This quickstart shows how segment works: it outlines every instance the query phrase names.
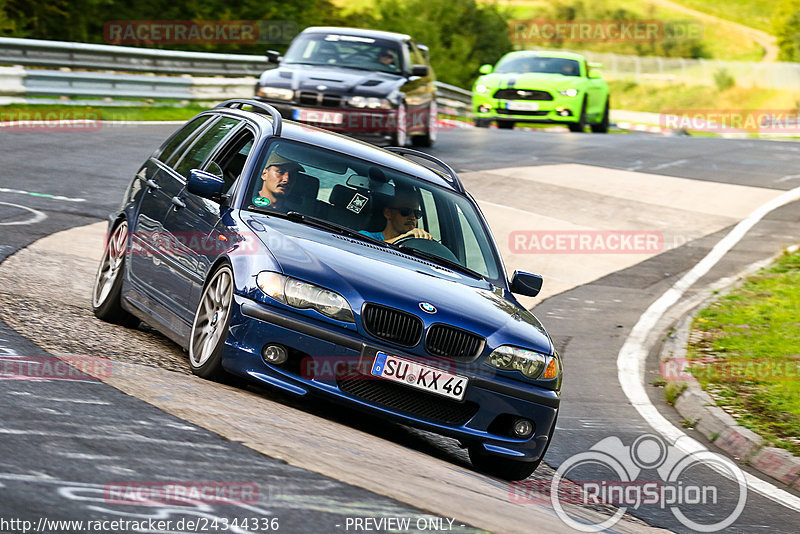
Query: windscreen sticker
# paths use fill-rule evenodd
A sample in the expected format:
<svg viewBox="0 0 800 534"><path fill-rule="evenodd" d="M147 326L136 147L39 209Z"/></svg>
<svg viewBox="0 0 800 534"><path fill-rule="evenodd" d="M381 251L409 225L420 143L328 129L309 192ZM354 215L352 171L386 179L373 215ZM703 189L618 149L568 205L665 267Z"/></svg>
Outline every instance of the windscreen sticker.
<svg viewBox="0 0 800 534"><path fill-rule="evenodd" d="M347 206L347 209L359 215L367 204L369 200L366 196L356 193Z"/></svg>
<svg viewBox="0 0 800 534"><path fill-rule="evenodd" d="M267 206L271 204L271 202L269 198L263 197L256 197L253 201L254 204L258 206Z"/></svg>

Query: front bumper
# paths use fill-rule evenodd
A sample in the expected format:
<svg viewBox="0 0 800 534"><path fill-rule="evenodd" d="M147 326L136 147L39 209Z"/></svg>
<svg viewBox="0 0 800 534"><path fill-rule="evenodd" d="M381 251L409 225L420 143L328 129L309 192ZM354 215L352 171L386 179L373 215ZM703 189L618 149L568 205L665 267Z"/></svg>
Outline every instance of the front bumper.
<svg viewBox="0 0 800 534"><path fill-rule="evenodd" d="M397 130L398 122L398 111L394 109L365 109L334 107L310 107L302 106L292 103L279 103L256 97L257 100L270 104L278 110L283 118L321 128L371 142L389 142Z"/></svg>
<svg viewBox="0 0 800 534"><path fill-rule="evenodd" d="M520 101L497 99L487 96L473 95L473 111L476 119L499 120L530 123L558 124L575 123L579 121L582 102L581 94L574 97L565 97L557 94L552 101ZM520 110L508 109L519 103L534 109Z"/></svg>
<svg viewBox="0 0 800 534"><path fill-rule="evenodd" d="M236 295L229 336L223 356L223 366L230 372L256 380L298 395L313 394L403 423L459 439L465 444L481 443L488 452L523 461L535 461L543 454L560 404L558 392L499 377L485 369L477 370L450 364L448 371L468 376L470 381L462 401L449 399L369 375L368 370L379 350L401 357L420 361L419 357L362 337L356 332L331 326ZM280 344L289 349L290 360L279 366L265 364L260 352L266 343ZM535 424L534 434L525 439L514 437L507 427L515 417L525 417ZM442 367L446 362L428 359L422 363Z"/></svg>

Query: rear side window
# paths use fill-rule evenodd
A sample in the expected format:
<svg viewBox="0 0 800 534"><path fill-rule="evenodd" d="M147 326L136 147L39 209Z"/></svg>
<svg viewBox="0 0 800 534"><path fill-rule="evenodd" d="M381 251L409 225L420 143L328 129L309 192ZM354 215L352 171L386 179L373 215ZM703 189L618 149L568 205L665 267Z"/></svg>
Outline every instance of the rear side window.
<svg viewBox="0 0 800 534"><path fill-rule="evenodd" d="M157 159L162 162L167 163L176 151L184 142L195 134L200 131L201 127L210 119L210 116L203 116L194 119L185 125L176 133L170 138L161 151Z"/></svg>
<svg viewBox="0 0 800 534"><path fill-rule="evenodd" d="M223 117L205 130L191 145L183 154L180 160L175 167L176 172L187 179L191 169L200 168L209 156L225 137L235 128L240 124L239 120L227 117Z"/></svg>

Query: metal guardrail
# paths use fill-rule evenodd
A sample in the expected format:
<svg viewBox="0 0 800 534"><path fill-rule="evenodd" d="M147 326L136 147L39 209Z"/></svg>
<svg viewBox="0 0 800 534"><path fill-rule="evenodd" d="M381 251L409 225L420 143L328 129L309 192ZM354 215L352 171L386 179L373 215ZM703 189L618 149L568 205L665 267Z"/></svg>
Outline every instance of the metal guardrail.
<svg viewBox="0 0 800 534"><path fill-rule="evenodd" d="M203 75L242 76L257 76L271 65L264 56L254 55L187 52L183 51L150 49L132 47L13 38L0 38L0 64L58 68L65 67L77 69Z"/></svg>
<svg viewBox="0 0 800 534"><path fill-rule="evenodd" d="M253 78L274 65L268 62L264 56L250 55L206 53L150 49L132 47L11 38L0 38L0 64L17 65L42 68L30 68L14 71L16 78L12 83L10 69L0 72L0 93L29 96L49 96L171 99L182 100L210 100L252 96ZM437 103L441 113L468 118L471 114L471 92L452 85L437 82ZM121 72L182 74L188 76L162 76L127 74ZM194 78L187 75L220 76L225 78ZM82 69L76 71L48 70L44 68ZM89 71L118 71L114 72L83 72L82 68Z"/></svg>

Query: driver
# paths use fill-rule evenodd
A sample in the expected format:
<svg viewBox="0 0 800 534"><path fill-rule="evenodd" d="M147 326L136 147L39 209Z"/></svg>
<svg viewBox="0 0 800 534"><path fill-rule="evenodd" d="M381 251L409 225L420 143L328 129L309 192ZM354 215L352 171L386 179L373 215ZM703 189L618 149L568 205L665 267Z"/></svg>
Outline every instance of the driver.
<svg viewBox="0 0 800 534"><path fill-rule="evenodd" d="M386 223L383 232L375 232L361 231L360 233L372 238L390 243L406 238L412 238L433 239L432 235L426 231L417 227L418 222L423 216L418 199L414 193L410 191L397 194L383 212Z"/></svg>
<svg viewBox="0 0 800 534"><path fill-rule="evenodd" d="M282 211L286 211L286 196L291 191L296 173L303 171L303 166L285 157L274 151L269 157L261 176L262 185L252 202L256 206L273 208Z"/></svg>

